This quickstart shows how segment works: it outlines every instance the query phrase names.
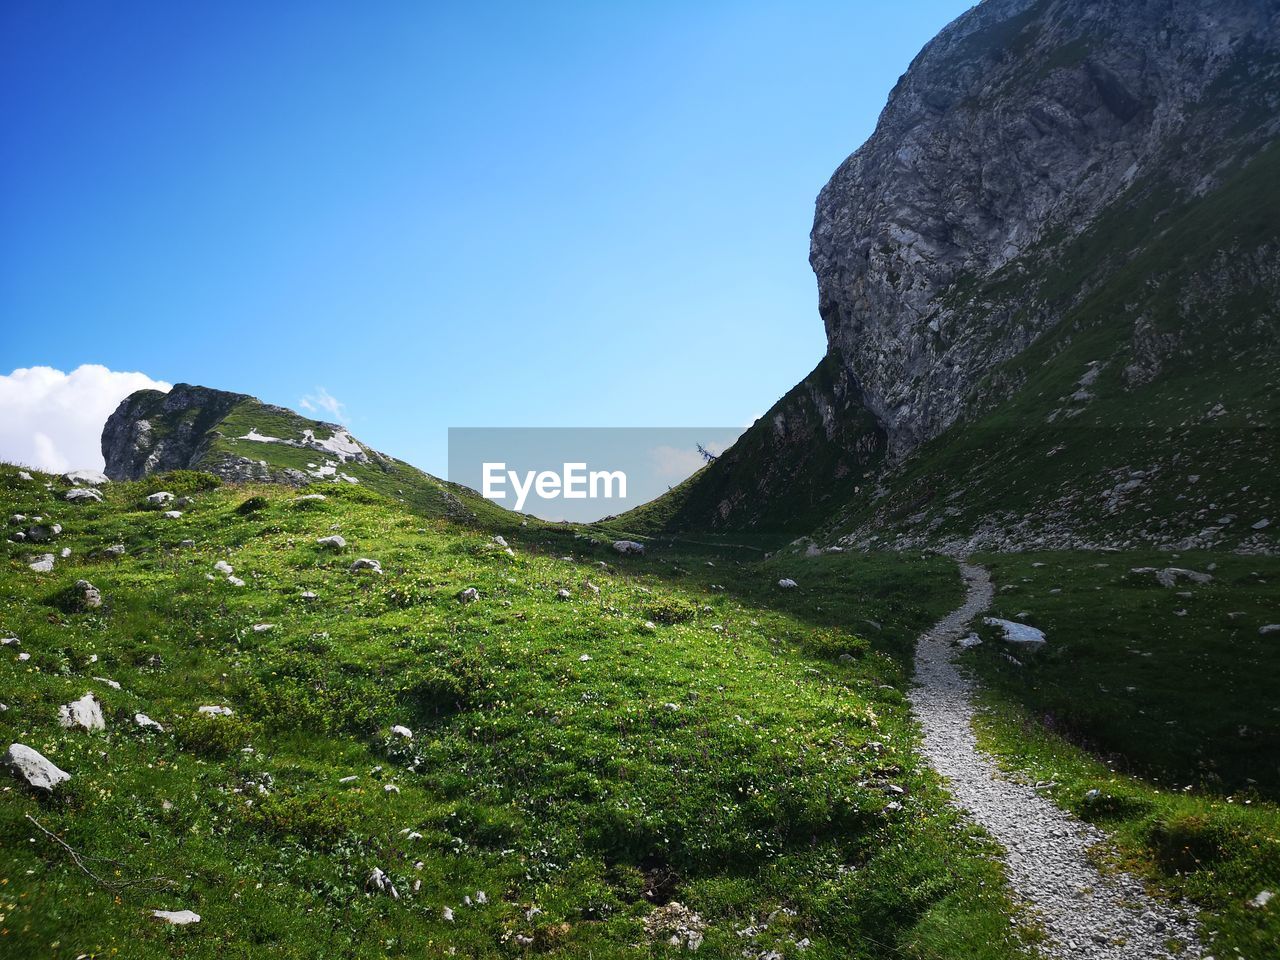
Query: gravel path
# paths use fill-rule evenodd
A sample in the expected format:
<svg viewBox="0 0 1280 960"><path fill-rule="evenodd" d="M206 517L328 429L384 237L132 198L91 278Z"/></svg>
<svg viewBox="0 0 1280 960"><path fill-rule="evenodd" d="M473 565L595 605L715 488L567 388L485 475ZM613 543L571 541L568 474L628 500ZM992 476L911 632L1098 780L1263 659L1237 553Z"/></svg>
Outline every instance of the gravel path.
<svg viewBox="0 0 1280 960"><path fill-rule="evenodd" d="M1194 920L1149 897L1135 878L1124 874L1103 876L1087 859L1086 849L1106 839L1104 833L1064 812L1029 786L1004 779L992 758L979 750L971 726L970 682L952 663L953 641L959 638L972 618L988 608L994 592L986 569L962 563L960 568L968 587L966 602L919 639L915 658L917 683L910 698L924 732L924 752L934 767L948 779L954 803L965 810L1005 847L1007 871L1016 894L1034 909L1049 937L1044 951L1051 957L1096 960L1142 960L1175 957L1201 957ZM1192 945L1179 954L1171 953L1165 944L1172 937Z"/></svg>

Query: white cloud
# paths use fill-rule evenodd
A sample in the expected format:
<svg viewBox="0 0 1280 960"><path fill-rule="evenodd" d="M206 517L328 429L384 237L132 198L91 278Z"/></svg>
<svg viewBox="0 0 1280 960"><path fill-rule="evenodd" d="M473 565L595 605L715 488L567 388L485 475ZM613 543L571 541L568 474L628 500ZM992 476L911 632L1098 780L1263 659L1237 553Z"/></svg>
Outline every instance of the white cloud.
<svg viewBox="0 0 1280 960"><path fill-rule="evenodd" d="M8 375L0 375L0 460L22 464L51 472L62 472L73 469L102 469L104 464L100 449L100 437L106 419L126 396L139 389L169 390L172 385L137 372L117 372L100 365L85 364L68 373L49 367L18 368Z"/></svg>
<svg viewBox="0 0 1280 960"><path fill-rule="evenodd" d="M346 425L347 417L344 404L331 395L326 388L321 386L316 388L315 392L304 396L299 400L299 405L302 410L315 414L326 414L336 422Z"/></svg>

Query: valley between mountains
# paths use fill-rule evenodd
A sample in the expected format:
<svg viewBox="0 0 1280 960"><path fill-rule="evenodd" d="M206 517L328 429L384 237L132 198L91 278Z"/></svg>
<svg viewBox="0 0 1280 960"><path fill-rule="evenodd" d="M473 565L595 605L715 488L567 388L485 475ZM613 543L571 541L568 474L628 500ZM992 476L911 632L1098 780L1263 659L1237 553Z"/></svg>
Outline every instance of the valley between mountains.
<svg viewBox="0 0 1280 960"><path fill-rule="evenodd" d="M932 39L895 86L872 138L840 164L818 196L809 250L828 347L815 369L724 453L657 501L593 524L549 523L510 511L362 443L348 430L239 393L185 383L129 395L103 426L104 469L57 474L0 464L0 734L10 775L0 785L0 957L707 957L761 960L1274 958L1280 954L1280 448L1280 5L1272 0L985 0Z"/></svg>

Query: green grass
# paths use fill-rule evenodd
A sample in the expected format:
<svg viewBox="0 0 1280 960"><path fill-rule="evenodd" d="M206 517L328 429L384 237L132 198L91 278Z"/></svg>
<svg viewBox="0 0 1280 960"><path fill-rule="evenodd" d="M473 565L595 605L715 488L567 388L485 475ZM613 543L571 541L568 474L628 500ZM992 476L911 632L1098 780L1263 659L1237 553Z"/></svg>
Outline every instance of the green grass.
<svg viewBox="0 0 1280 960"><path fill-rule="evenodd" d="M994 614L1030 623L1047 631L1047 647L1033 654L1016 654L1021 667L1002 656L1008 651L992 628L980 628L987 642L963 655L983 683L985 711L977 719L982 745L1029 779L1054 782L1052 799L1113 835L1121 864L1202 907L1217 955L1270 956L1280 942L1280 912L1247 905L1262 889L1280 889L1280 708L1275 695L1280 669L1280 644L1257 633L1280 609L1280 572L1274 559L1231 555L1130 552L984 555L997 587ZM1129 572L1147 566L1212 570L1213 583L1199 585L1183 580L1170 590L1159 585L1153 575Z"/></svg>
<svg viewBox="0 0 1280 960"><path fill-rule="evenodd" d="M326 501L298 502L291 488L212 486L195 473L109 486L106 504L74 505L0 467L2 513L42 514L67 528L52 547L73 550L48 576L27 570L26 559L45 548L6 543L0 567L0 631L20 637L26 662L9 646L0 655L0 736L36 747L74 776L49 799L31 795L14 780L0 794L0 937L4 956L248 957L253 956L666 956L680 952L645 938L643 918L671 898L695 910L707 924L701 956L740 957L744 948L807 957L1010 958L1024 950L987 843L956 816L918 754L903 690L909 638L956 601L958 582L943 560L887 557L758 558L756 552L655 545L645 560L625 560L567 528L516 528L509 557L481 529L424 517L362 485L317 485ZM95 735L58 727L57 706L89 691L101 698L109 728ZM89 578L105 597L99 610L75 613L61 601L66 587ZM144 507L143 495L158 488L194 496L178 520ZM195 909L202 923L178 930L149 918L150 909ZM881 776L907 787L901 812L861 782ZM395 881L402 899L365 893L365 880L376 865ZM341 555L316 548L316 537L339 531L350 545ZM348 573L357 556L380 559L384 575ZM29 816L81 853L93 880ZM247 583L238 589L212 569L225 559ZM234 717L197 717L202 704L231 705ZM135 728L136 711L163 723L164 734ZM455 594L474 585L481 600L462 605ZM127 546L119 560L96 552L114 542ZM775 587L783 574L802 582L794 593ZM411 727L412 743L391 735L392 723ZM774 916L767 929L748 937L737 932ZM489 904L464 906L483 889Z"/></svg>

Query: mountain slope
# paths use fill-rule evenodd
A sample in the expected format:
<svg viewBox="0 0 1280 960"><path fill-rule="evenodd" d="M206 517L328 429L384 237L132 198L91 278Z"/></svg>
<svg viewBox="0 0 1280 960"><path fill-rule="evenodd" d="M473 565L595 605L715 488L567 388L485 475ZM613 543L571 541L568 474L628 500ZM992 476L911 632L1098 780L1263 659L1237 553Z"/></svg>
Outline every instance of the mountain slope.
<svg viewBox="0 0 1280 960"><path fill-rule="evenodd" d="M301 486L312 483L358 484L408 504L425 515L513 523L518 519L464 487L443 481L359 442L342 426L306 418L286 408L265 404L252 396L179 383L168 393L144 389L127 397L105 423L101 441L106 475L114 480L139 479L151 473L180 469L202 470L227 480L266 482Z"/></svg>
<svg viewBox="0 0 1280 960"><path fill-rule="evenodd" d="M885 438L885 457L871 478L831 470L849 448L818 458L817 472L801 470L811 500L845 505L820 534L895 540L911 517L909 543L930 542L936 534L1016 547L1064 536L1069 544L1205 542L1269 550L1270 535L1238 523L1275 500L1273 413L1280 238L1274 145L1280 126L1280 5L1270 0L1229 0L1220 4L1062 0L988 0L953 23L923 50L894 89L873 136L839 168L818 198L810 253L828 337L827 375L798 389L853 424L869 416ZM791 497L796 467L812 456L812 444L773 445L784 459L766 478L731 476L729 455L699 475L684 501L713 503L701 512L649 508L673 530L723 530L736 521L728 506L750 494L762 514ZM1125 486L1156 465L1168 489L1128 511ZM1204 541L1207 513L1230 501L1238 516ZM1172 487L1198 476L1194 510ZM761 446L772 425L761 421L739 443ZM809 532L798 516L789 533Z"/></svg>

